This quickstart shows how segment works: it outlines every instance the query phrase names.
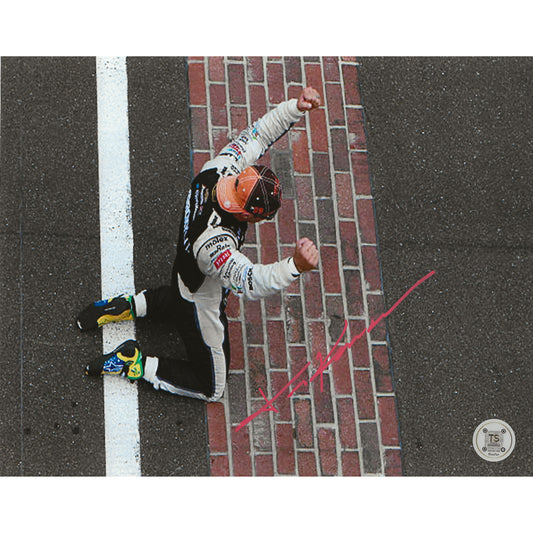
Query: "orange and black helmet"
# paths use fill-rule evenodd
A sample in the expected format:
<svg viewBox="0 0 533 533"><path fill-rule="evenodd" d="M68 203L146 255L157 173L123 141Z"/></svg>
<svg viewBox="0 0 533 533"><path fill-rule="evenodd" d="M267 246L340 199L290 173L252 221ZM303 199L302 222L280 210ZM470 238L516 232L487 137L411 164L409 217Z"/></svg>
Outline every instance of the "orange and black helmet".
<svg viewBox="0 0 533 533"><path fill-rule="evenodd" d="M274 217L281 204L282 193L280 182L272 170L265 166L259 165L253 165L245 169L237 176L227 176L220 179L217 185L217 195L220 207L229 213L248 213L260 218L269 220Z"/></svg>

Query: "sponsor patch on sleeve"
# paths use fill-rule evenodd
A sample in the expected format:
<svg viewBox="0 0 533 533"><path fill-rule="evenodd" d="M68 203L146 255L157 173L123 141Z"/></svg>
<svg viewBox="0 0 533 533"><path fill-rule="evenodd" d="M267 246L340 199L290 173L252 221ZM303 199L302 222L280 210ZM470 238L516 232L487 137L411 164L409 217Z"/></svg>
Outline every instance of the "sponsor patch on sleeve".
<svg viewBox="0 0 533 533"><path fill-rule="evenodd" d="M232 255L230 250L225 250L217 256L214 262L214 264L217 270L219 270L231 256Z"/></svg>

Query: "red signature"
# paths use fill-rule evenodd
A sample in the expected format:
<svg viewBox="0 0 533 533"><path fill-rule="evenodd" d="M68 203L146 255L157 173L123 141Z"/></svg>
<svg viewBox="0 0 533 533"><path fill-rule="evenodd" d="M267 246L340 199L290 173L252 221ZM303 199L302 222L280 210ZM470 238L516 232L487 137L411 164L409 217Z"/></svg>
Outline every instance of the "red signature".
<svg viewBox="0 0 533 533"><path fill-rule="evenodd" d="M403 295L390 309L371 322L369 326L366 328L349 343L343 345L339 345L348 328L348 321L345 320L344 328L337 341L325 359L320 352L317 353L318 367L310 378L311 383L320 377L321 379L321 390L323 390L323 372L331 365L339 360L346 352L351 347L368 332L372 331L382 320L390 315L409 294L413 291L421 284L435 274L435 270L431 272L419 280L407 291ZM300 387L307 384L307 380L303 379L297 384L296 383L312 363L308 361L295 376L272 398L268 399L260 387L259 392L265 401L265 405L246 418L236 428L237 432L262 413L267 412L278 412L273 403L278 399L295 384L297 385L288 392L287 398L291 398Z"/></svg>

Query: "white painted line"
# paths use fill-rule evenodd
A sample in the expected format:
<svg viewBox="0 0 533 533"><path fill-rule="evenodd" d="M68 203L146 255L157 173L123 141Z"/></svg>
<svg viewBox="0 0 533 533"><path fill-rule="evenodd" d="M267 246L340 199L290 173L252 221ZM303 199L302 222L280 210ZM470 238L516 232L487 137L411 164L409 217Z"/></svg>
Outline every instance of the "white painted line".
<svg viewBox="0 0 533 533"><path fill-rule="evenodd" d="M131 216L131 200L127 85L126 58L97 58L96 70L97 81L98 137L100 213L101 263L102 299L123 293L134 294L133 245L133 234ZM141 476L137 385L124 378L113 376L104 376L105 437L106 453L106 475L111 476ZM103 326L103 352L109 353L125 340L135 338L135 329L132 321Z"/></svg>

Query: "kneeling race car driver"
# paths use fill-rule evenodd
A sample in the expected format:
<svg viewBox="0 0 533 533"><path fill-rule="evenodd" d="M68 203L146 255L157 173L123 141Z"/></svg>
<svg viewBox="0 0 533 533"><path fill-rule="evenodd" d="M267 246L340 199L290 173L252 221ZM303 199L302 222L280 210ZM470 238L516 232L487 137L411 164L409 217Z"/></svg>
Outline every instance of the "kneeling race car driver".
<svg viewBox="0 0 533 533"><path fill-rule="evenodd" d="M248 225L274 218L281 205L282 193L279 180L271 169L256 164L258 159L307 112L320 106L320 95L314 88L306 87L298 98L283 102L243 131L213 159L207 162L193 181L185 203L178 244L170 285L142 291L135 295L122 295L92 303L78 317L79 329L88 330L113 322L143 318L159 321L173 321L184 343L189 360L182 360L143 353L137 340L127 340L113 351L90 362L86 369L87 375L118 374L133 380L142 378L153 384L154 388L207 401L218 401L223 395L229 370L230 352L227 318L225 312L227 297L230 291L239 297L253 299L264 298L286 288L303 273L318 267L319 253L313 242L305 238L298 240L292 257L272 264L254 264L240 252Z"/></svg>

